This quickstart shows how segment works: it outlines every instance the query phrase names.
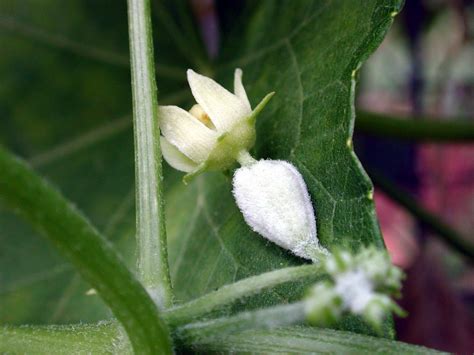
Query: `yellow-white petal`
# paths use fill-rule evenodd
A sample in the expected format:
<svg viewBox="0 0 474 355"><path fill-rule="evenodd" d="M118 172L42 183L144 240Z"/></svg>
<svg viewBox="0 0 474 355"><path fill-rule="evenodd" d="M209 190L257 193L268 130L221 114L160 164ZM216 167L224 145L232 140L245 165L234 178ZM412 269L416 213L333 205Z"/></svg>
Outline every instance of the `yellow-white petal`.
<svg viewBox="0 0 474 355"><path fill-rule="evenodd" d="M195 99L209 116L219 132L220 133L228 132L233 127L235 123L244 118L250 116L251 112L249 106L244 100L233 94L211 79L202 75L196 73L189 69L187 72L188 81L193 95Z"/></svg>
<svg viewBox="0 0 474 355"><path fill-rule="evenodd" d="M242 81L242 71L239 67L235 70L234 77L234 91L235 95L241 99L246 105L249 111L250 109L251 111L251 106L249 101L244 87Z"/></svg>
<svg viewBox="0 0 474 355"><path fill-rule="evenodd" d="M204 162L213 148L217 141L218 133L210 129L186 111L176 106L159 106L159 119L161 132L167 140L186 156L198 164Z"/></svg>
<svg viewBox="0 0 474 355"><path fill-rule="evenodd" d="M165 138L161 136L160 139L161 150L164 158L168 163L169 165L178 170L185 172L190 172L196 170L198 165L182 153Z"/></svg>

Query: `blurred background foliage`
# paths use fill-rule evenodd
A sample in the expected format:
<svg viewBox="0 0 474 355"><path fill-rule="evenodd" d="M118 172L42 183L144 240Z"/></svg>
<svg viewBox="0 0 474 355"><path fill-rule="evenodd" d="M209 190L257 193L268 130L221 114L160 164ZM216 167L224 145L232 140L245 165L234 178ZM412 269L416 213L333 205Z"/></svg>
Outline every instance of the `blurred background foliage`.
<svg viewBox="0 0 474 355"><path fill-rule="evenodd" d="M357 108L399 116L427 116L434 120L461 120L473 122L474 116L474 7L472 1L420 1L408 0L383 43L364 65L357 100ZM403 267L407 272L401 303L410 313L408 318L397 321L397 334L400 339L458 353L471 353L474 349L474 275L473 260L465 258L444 243L434 234L380 191L376 188L376 206L385 241L395 263ZM474 244L474 147L472 143L456 144L438 144L420 143L356 134L356 149L365 167L379 170L407 191L429 210L460 232L466 241Z"/></svg>
<svg viewBox="0 0 474 355"><path fill-rule="evenodd" d="M77 204L99 229L110 234L122 233L116 239L132 245L134 217L127 219L125 213L109 222L110 214L122 200L122 196L128 196L129 205L133 200L133 192L129 182L134 174L132 151L117 145L118 139L127 140L131 146L133 138L130 131L130 108L131 99L125 2L108 1L97 7L93 1L7 1L0 2L0 40L2 51L0 58L0 74L2 81L0 92L0 142L26 159L38 170L56 184L61 184L62 191ZM2 211L0 224L2 225L0 257L0 317L4 323L22 324L27 323L37 324L86 320L99 320L109 317L109 312L97 297L76 297L85 294L89 287L63 258L40 238L30 237L36 235L30 227L9 211ZM79 146L115 131L122 137L101 144L105 149L86 149L86 154L73 154ZM115 167L105 167L103 163L107 157L97 152L108 152L117 159ZM96 186L100 189L95 199L89 192ZM91 137L77 140L84 132L93 132ZM102 132L95 127L109 127ZM110 168L114 169L111 175L106 171ZM69 159L61 159L66 154Z"/></svg>
<svg viewBox="0 0 474 355"><path fill-rule="evenodd" d="M134 248L123 247L133 243L134 218L128 213L133 207L133 187L122 182L133 180L133 153L121 145L124 140L132 144L129 115L131 99L128 60L128 43L125 1L105 0L98 5L94 0L69 1L53 0L1 0L0 5L0 142L27 159L40 171L47 169L49 178L54 182L60 181L62 191L81 208L106 235L113 235L121 250L132 250L126 257L129 261ZM357 108L400 116L431 116L433 120L474 119L474 7L472 2L459 0L408 0L382 45L362 67L356 102ZM448 246L376 187L376 206L385 241L394 261L408 272L400 304L411 313L407 319L397 321L397 333L400 340L459 353L472 353L474 349L474 261L465 258ZM5 322L45 323L103 319L109 313L95 297L77 297L89 288L41 239L21 238L32 232L11 213L1 213L0 250L0 319ZM355 148L365 167L382 172L398 185L416 197L418 201L456 229L470 242L474 244L474 146L470 144L422 144L364 134L355 130ZM188 57L215 56L219 50L219 39L235 19L232 15L242 9L242 0L192 0L190 4L206 48L180 48ZM183 55L182 63L162 50L157 71L159 82L165 82L169 92L160 97L160 102L177 104L188 99L186 92L181 91L184 73L174 69L190 65ZM117 167L103 167L104 157L91 150L89 154L73 155L68 160L58 160L67 151L73 152L79 145L116 132L118 137L99 144L107 146L107 159L115 159ZM164 49L175 40L162 31L154 31ZM88 192L93 184L99 195L91 199ZM84 132L91 132L81 142L74 139ZM81 181L64 179L75 174L81 175ZM86 175L83 170L85 158L91 167ZM63 294L60 302L48 296ZM28 265L37 265L37 272L31 272ZM14 307L18 302L28 306L22 308ZM48 117L48 127L43 124L43 117ZM32 302L39 297L47 303ZM60 142L70 142L52 150ZM49 315L44 313L45 308L53 310ZM115 211L112 216L105 211Z"/></svg>

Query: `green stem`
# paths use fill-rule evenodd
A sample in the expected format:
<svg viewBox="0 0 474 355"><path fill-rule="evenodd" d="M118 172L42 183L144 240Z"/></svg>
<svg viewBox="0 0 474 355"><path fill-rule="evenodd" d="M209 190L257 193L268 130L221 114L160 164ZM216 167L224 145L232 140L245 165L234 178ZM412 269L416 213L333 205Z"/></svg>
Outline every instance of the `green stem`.
<svg viewBox="0 0 474 355"><path fill-rule="evenodd" d="M383 114L361 111L357 111L355 126L357 131L387 137L410 140L421 142L468 142L474 140L474 124L468 120L459 118L455 119L443 120L426 117L397 117Z"/></svg>
<svg viewBox="0 0 474 355"><path fill-rule="evenodd" d="M231 317L225 317L214 319L207 321L188 324L175 330L176 336L182 341L189 344L197 342L201 339L205 339L215 336L223 337L230 334L245 330L258 329L271 329L298 323L304 322L306 317L306 301L299 302L262 309L255 311L243 312Z"/></svg>
<svg viewBox="0 0 474 355"><path fill-rule="evenodd" d="M96 324L57 325L49 326L19 326L21 327L8 326L0 328L0 353L15 354L94 354L132 353L128 340L123 336L119 325L111 322Z"/></svg>
<svg viewBox="0 0 474 355"><path fill-rule="evenodd" d="M164 314L166 321L175 326L190 322L196 319L200 318L218 308L232 303L240 299L256 294L265 288L269 288L277 286L287 282L296 281L312 277L315 279L321 276L322 265L302 265L304 266L289 267L265 273L238 281L232 284L224 286L219 289L185 304L171 308Z"/></svg>
<svg viewBox="0 0 474 355"><path fill-rule="evenodd" d="M156 89L150 9L149 0L128 0L129 34L130 44L135 144L137 227L138 255L138 273L143 283L161 308L170 307L172 300L172 293L167 255L167 247L164 212L162 177L162 159L160 147L160 135L158 119L157 89Z"/></svg>
<svg viewBox="0 0 474 355"><path fill-rule="evenodd" d="M459 252L472 260L474 259L474 246L469 243L466 238L462 236L448 225L442 222L439 216L437 216L431 213L422 206L413 198L405 192L397 187L396 185L384 176L376 172L370 171L369 174L375 185L392 199L416 217L420 221L445 241L449 245Z"/></svg>
<svg viewBox="0 0 474 355"><path fill-rule="evenodd" d="M440 352L426 348L386 339L356 334L356 333L309 327L294 326L278 329L256 329L224 335L214 334L208 338L200 337L194 340L192 347L201 352L240 353L265 354L279 353L294 354L378 354L389 354L393 355L406 354L440 354Z"/></svg>
<svg viewBox="0 0 474 355"><path fill-rule="evenodd" d="M98 293L124 327L134 348L137 353L155 353L159 351L170 352L170 341L167 327L162 321L155 305L146 292L128 269L110 244L86 219L82 214L57 191L37 175L24 163L0 147L0 200L24 217L73 263L80 274Z"/></svg>
<svg viewBox="0 0 474 355"><path fill-rule="evenodd" d="M246 167L244 166L249 166L257 162L249 153L248 151L244 150L243 150L239 152L237 156L237 160L241 166Z"/></svg>

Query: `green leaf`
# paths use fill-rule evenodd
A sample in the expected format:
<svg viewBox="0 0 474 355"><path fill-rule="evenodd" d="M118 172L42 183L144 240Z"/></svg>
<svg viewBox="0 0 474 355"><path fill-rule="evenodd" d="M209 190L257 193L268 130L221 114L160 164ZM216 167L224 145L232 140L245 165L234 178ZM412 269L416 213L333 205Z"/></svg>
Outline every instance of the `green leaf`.
<svg viewBox="0 0 474 355"><path fill-rule="evenodd" d="M356 73L362 62L381 41L400 5L399 1L350 2L346 1L323 2L319 1L289 2L262 2L238 23L225 42L224 60L218 66L218 78L229 85L235 67L242 67L250 101L255 105L267 92L276 91L275 97L257 119L257 135L256 158L288 159L299 168L307 184L316 210L318 235L323 245L329 248L340 246L356 249L363 245L373 244L383 249L383 243L375 215L372 197L372 186L352 150L353 104ZM238 279L285 266L300 264L302 260L268 242L248 228L235 205L230 190L230 178L217 174L206 174L189 186L175 185L167 197L171 270L177 294L183 299L188 300ZM304 288L301 283L280 287L235 308L253 308L299 299ZM344 329L367 332L367 328L352 318L339 326Z"/></svg>
<svg viewBox="0 0 474 355"><path fill-rule="evenodd" d="M154 16L155 51L160 62L157 70L160 104L191 106L190 92L184 80L186 68L191 67L204 74L215 73L218 80L230 88L234 68L238 66L244 70L244 83L253 106L271 91L277 92L257 120L257 143L254 154L257 158L285 159L295 163L305 178L316 210L318 235L326 247L343 246L356 249L367 243L383 247L372 200L372 186L352 151L353 102L356 73L362 62L380 43L400 5L400 0L334 1L288 1L253 2L239 15L222 12L222 54L216 64L206 61L187 1L159 2ZM91 2L50 0L42 2L6 0L0 3L0 40L6 54L0 57L0 74L6 83L0 91L1 108L0 141L31 161L115 243L130 265L134 265L133 139L129 121L122 118L131 112L128 67L103 58L127 58L126 7L122 1L112 6L105 0ZM253 233L245 223L232 198L230 177L215 173L202 174L186 187L181 182L182 174L165 167L165 189L169 252L172 282L178 301L190 300L233 281L283 267L302 264L302 260ZM0 321L18 324L26 322L37 323L93 321L107 317L108 313L96 296L85 295L89 286L78 279L70 267L48 246L40 242L28 226L18 221L7 211L0 213L1 270L0 301ZM242 309L250 309L298 300L307 284L295 282L280 286L221 310L220 317ZM371 332L360 321L352 319L340 324L340 328L361 332Z"/></svg>

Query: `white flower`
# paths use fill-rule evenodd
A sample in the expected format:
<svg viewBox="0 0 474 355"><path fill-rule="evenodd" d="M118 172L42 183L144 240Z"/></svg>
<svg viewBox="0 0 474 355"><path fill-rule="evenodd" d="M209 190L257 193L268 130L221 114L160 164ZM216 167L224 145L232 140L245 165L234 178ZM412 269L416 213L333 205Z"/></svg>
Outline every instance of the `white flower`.
<svg viewBox="0 0 474 355"><path fill-rule="evenodd" d="M301 175L293 165L285 161L277 160L262 160L242 167L236 170L233 180L233 194L247 224L255 231L269 240L303 258L317 260L323 255L327 255L328 251L320 246L317 238L314 212L305 183Z"/></svg>
<svg viewBox="0 0 474 355"><path fill-rule="evenodd" d="M208 77L198 74L191 70L187 70L187 76L190 87L197 104L188 112L176 106L159 106L159 112L160 128L163 135L161 139L161 147L164 158L170 165L178 170L190 173L188 178L207 169L221 170L228 169L240 155L246 153L255 143L255 119L273 94L267 95L253 112L242 83L242 73L241 69L235 69L233 94Z"/></svg>
<svg viewBox="0 0 474 355"><path fill-rule="evenodd" d="M253 111L242 83L242 71L236 68L234 76L234 93L232 94L213 80L188 69L187 73L188 81L193 95L197 102L188 112L176 106L160 106L161 146L164 158L176 169L187 172L185 180L207 169L222 170L229 169L236 160L243 166L235 172L233 183L233 192L239 207L251 228L269 240L301 257L319 261L322 255L329 255L328 251L320 246L317 238L314 212L304 180L294 166L284 161L263 160L256 162L247 151L255 144L255 119L274 93L268 94Z"/></svg>

